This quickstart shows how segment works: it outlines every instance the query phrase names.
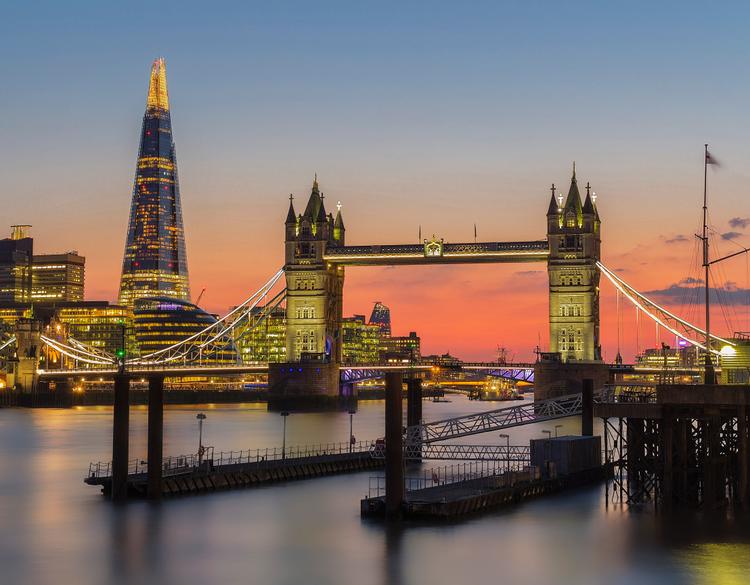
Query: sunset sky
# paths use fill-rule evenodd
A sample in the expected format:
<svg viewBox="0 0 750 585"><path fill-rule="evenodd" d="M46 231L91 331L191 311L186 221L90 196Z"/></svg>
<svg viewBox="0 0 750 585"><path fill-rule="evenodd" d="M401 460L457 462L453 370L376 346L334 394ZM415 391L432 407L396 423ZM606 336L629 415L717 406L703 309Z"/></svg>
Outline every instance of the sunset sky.
<svg viewBox="0 0 750 585"><path fill-rule="evenodd" d="M349 244L417 242L418 229L453 242L472 241L475 222L480 241L542 240L551 182L568 189L573 159L582 185L591 180L603 224L603 261L639 289L702 325L696 286L705 141L723 166L709 172L710 215L716 256L750 246L750 80L749 6L744 3L643 2L639 11L634 3L570 2L151 2L145 3L19 2L6 5L0 29L0 205L4 224L31 223L38 252L77 250L87 258L87 299L116 300L139 136L151 61L159 55L166 58L193 298L205 287L202 307L221 314L257 288L283 263L283 225L290 192L303 204L316 171L329 206L341 200ZM377 299L391 306L394 333L420 332L424 353L448 351L463 358L494 358L496 345L506 345L517 359L529 359L538 340L547 345L547 282L545 264L452 267L350 268L346 273L345 314L368 313ZM748 259L741 255L715 270L716 281L726 287L724 309L716 308L713 322L720 333L748 329ZM605 359L614 360L618 340L614 289L602 282L602 328ZM622 353L629 360L636 349L635 310L623 306ZM640 348L655 345L654 324L641 323Z"/></svg>

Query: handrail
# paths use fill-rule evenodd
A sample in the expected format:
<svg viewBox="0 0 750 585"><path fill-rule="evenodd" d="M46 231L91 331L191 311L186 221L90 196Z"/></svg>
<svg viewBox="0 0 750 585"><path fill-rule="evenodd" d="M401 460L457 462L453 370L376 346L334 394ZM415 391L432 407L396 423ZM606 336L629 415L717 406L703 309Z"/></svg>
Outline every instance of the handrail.
<svg viewBox="0 0 750 585"><path fill-rule="evenodd" d="M256 464L335 455L369 453L374 441L360 441L352 444L348 442L324 443L286 447L277 447L261 449L251 449L236 451L216 452L213 447L207 447L204 455L200 457L196 454L183 455L166 457L163 461L163 475L173 475L195 471L204 466L213 469L242 464ZM94 479L105 479L111 477L111 461L90 462L87 477ZM128 464L128 475L146 474L148 470L148 461L133 459Z"/></svg>
<svg viewBox="0 0 750 585"><path fill-rule="evenodd" d="M489 461L478 461L447 465L434 468L424 469L421 475L404 477L404 491L415 491L433 487L448 485L461 482L483 479L492 480L500 480L504 478L513 478L516 472L529 468L528 464L521 462L501 463ZM369 498L378 497L385 494L385 477L380 475L369 477Z"/></svg>
<svg viewBox="0 0 750 585"><path fill-rule="evenodd" d="M405 459L412 460L430 459L435 460L449 460L453 459L469 461L530 461L530 447L526 445L483 445L419 443L406 443L403 450ZM382 441L371 446L370 454L373 459L385 459L385 445Z"/></svg>
<svg viewBox="0 0 750 585"><path fill-rule="evenodd" d="M507 407L408 427L407 432L407 443L429 443L441 441L528 424L572 416L581 414L582 406L582 394L575 394L541 401L528 402L521 405Z"/></svg>

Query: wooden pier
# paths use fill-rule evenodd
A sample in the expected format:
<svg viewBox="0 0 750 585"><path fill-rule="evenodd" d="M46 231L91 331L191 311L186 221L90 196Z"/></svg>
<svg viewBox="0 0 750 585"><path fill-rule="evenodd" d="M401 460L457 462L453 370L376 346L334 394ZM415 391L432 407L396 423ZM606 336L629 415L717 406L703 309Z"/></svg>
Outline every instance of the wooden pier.
<svg viewBox="0 0 750 585"><path fill-rule="evenodd" d="M371 457L368 444L358 444L350 452L348 444L336 444L311 447L291 448L282 453L281 449L233 452L199 459L196 455L168 458L163 461L160 497L171 497L258 486L277 482L292 481L379 468L383 467L385 461ZM138 498L154 497L148 493L148 471L146 462L133 461L130 465L127 482L127 496ZM88 476L84 480L85 484L101 486L103 494L110 496L112 488L110 463L96 463L90 465Z"/></svg>
<svg viewBox="0 0 750 585"><path fill-rule="evenodd" d="M730 505L750 509L750 485L749 481L750 455L749 415L750 411L750 385L665 385L619 385L606 388L595 407L595 415L602 419L605 430L605 454L615 467L613 500L629 504L652 504L664 511L684 507L710 510Z"/></svg>
<svg viewBox="0 0 750 585"><path fill-rule="evenodd" d="M520 503L524 501L599 482L611 475L611 467L602 465L598 467L563 476L545 478L540 476L537 468L530 468L524 471L516 471L428 487L407 491L401 509L403 519L422 520L449 520L477 514ZM383 495L361 499L361 513L362 517L386 518L385 499Z"/></svg>

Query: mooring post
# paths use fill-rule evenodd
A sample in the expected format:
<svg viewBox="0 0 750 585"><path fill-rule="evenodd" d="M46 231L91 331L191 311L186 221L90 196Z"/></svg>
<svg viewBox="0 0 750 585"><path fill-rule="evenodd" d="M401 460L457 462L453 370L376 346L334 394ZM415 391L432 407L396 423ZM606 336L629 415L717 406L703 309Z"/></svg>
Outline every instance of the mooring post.
<svg viewBox="0 0 750 585"><path fill-rule="evenodd" d="M114 386L113 431L111 477L111 497L114 502L125 501L128 495L128 487L127 482L128 476L129 440L129 390L130 382L128 376L122 372L115 375Z"/></svg>
<svg viewBox="0 0 750 585"><path fill-rule="evenodd" d="M748 429L748 407L743 405L738 408L738 422L737 426L738 432L738 460L739 468L738 472L739 480L738 484L740 506L745 510L750 509L750 495L748 481L748 465L750 461Z"/></svg>
<svg viewBox="0 0 750 585"><path fill-rule="evenodd" d="M422 419L422 379L413 377L407 380L407 427L415 426L420 424Z"/></svg>
<svg viewBox="0 0 750 585"><path fill-rule="evenodd" d="M665 406L663 410L661 423L659 428L662 471L661 501L664 511L669 513L672 509L673 503L675 499L674 488L674 459L673 455L674 451L674 424L675 418L671 408Z"/></svg>
<svg viewBox="0 0 750 585"><path fill-rule="evenodd" d="M704 458L703 469L703 505L705 509L715 509L724 498L722 487L725 479L721 477L719 452L720 448L720 433L721 421L718 408L706 409L706 418L704 422L705 435L701 446Z"/></svg>
<svg viewBox="0 0 750 585"><path fill-rule="evenodd" d="M164 377L160 375L153 375L148 378L148 437L147 456L148 460L147 493L148 498L152 500L161 500L162 490L163 450L163 403Z"/></svg>
<svg viewBox="0 0 750 585"><path fill-rule="evenodd" d="M402 393L403 375L398 372L387 372L385 383L385 393L386 397L385 412L386 416L385 425L386 429L385 444L386 465L385 466L386 486L385 505L386 517L390 519L400 519L404 497L403 458L403 436Z"/></svg>
<svg viewBox="0 0 750 585"><path fill-rule="evenodd" d="M593 436L593 379L582 379L582 403L581 426L581 436Z"/></svg>

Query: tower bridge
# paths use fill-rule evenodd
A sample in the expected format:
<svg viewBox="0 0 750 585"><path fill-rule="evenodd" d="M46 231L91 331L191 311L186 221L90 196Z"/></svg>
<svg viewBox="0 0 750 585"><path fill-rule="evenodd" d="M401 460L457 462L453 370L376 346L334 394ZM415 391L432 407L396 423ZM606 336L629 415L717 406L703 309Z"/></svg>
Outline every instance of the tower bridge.
<svg viewBox="0 0 750 585"><path fill-rule="evenodd" d="M550 352L559 355L559 363L545 367L548 373L569 362L576 362L576 378L589 377L603 380L607 372L602 362L599 338L599 263L601 247L601 222L589 184L582 202L574 167L567 198L558 192L553 184L547 215L547 239L511 242L452 243L433 237L416 244L346 245L346 230L339 204L335 217L326 211L325 202L316 177L303 213L297 213L291 196L285 224L286 334L286 354L290 364L269 364L269 387L280 408L289 402L337 400L339 393L338 367L341 362L341 328L345 267L375 266L546 262L549 281ZM572 389L567 385L560 392L568 392Z"/></svg>

